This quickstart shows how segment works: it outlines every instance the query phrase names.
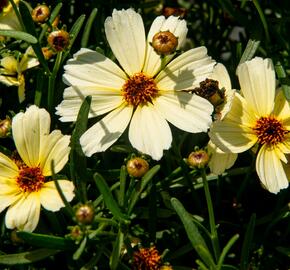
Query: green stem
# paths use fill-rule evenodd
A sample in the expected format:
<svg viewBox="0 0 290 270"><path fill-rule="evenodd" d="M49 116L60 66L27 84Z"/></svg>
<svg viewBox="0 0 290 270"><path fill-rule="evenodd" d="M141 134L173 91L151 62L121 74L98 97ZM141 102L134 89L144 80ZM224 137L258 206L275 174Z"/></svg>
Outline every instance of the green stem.
<svg viewBox="0 0 290 270"><path fill-rule="evenodd" d="M218 261L220 254L220 250L218 236L215 221L213 206L210 192L206 174L204 167L201 171L204 188L207 205L208 210L210 227L212 243L213 248L215 256L216 261Z"/></svg>

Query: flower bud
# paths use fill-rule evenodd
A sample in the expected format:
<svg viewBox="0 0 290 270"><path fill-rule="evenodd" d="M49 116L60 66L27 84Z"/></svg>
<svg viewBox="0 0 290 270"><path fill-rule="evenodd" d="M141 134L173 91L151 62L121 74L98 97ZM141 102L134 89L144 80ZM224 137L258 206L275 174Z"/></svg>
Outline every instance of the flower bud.
<svg viewBox="0 0 290 270"><path fill-rule="evenodd" d="M0 121L0 138L5 138L9 136L11 132L11 119L8 117L6 117L6 119Z"/></svg>
<svg viewBox="0 0 290 270"><path fill-rule="evenodd" d="M58 30L50 33L47 40L51 48L58 52L65 50L69 45L70 41L70 37L68 32L63 30Z"/></svg>
<svg viewBox="0 0 290 270"><path fill-rule="evenodd" d="M42 52L46 60L48 60L53 57L54 53L49 47L42 47Z"/></svg>
<svg viewBox="0 0 290 270"><path fill-rule="evenodd" d="M78 243L83 239L84 233L81 229L80 226L76 225L77 226L69 226L68 229L70 229L70 233L67 235L66 236L73 240L77 243Z"/></svg>
<svg viewBox="0 0 290 270"><path fill-rule="evenodd" d="M139 157L135 157L135 158L130 159L127 163L126 167L128 172L130 176L138 178L142 177L149 170L149 166L148 162L144 159Z"/></svg>
<svg viewBox="0 0 290 270"><path fill-rule="evenodd" d="M203 150L196 150L198 151L191 152L188 157L187 162L189 166L197 168L203 168L208 164L209 160L209 156L207 152Z"/></svg>
<svg viewBox="0 0 290 270"><path fill-rule="evenodd" d="M75 214L76 220L81 224L91 224L93 221L95 214L94 207L88 204L83 204L78 207Z"/></svg>
<svg viewBox="0 0 290 270"><path fill-rule="evenodd" d="M43 23L49 18L50 14L50 10L48 6L44 5L39 5L33 9L31 15L34 22L39 23Z"/></svg>
<svg viewBox="0 0 290 270"><path fill-rule="evenodd" d="M153 47L157 54L162 55L169 55L175 52L176 49L178 45L178 38L171 33L170 31L163 31L156 33L153 37L151 46Z"/></svg>

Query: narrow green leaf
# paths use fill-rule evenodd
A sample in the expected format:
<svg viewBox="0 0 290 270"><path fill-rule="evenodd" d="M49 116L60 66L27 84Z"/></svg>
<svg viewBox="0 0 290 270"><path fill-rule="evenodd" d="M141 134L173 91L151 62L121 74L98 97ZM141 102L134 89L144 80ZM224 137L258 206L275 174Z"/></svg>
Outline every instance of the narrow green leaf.
<svg viewBox="0 0 290 270"><path fill-rule="evenodd" d="M198 229L192 220L192 218L189 214L185 209L178 199L172 197L171 202L172 206L177 213L183 224L188 237L194 248L199 255L200 257L207 266L213 268L211 269L216 269L216 265L215 264L212 256L203 238L199 232Z"/></svg>
<svg viewBox="0 0 290 270"><path fill-rule="evenodd" d="M81 43L81 47L86 48L89 40L90 33L92 26L92 25L97 14L98 10L97 8L94 8L91 13L89 17L85 26L85 28L82 36Z"/></svg>
<svg viewBox="0 0 290 270"><path fill-rule="evenodd" d="M285 80L287 76L285 71L283 67L279 61L275 66L275 71L276 69L277 76L279 79L281 83L282 89L285 97L289 102L290 100L290 87Z"/></svg>
<svg viewBox="0 0 290 270"><path fill-rule="evenodd" d="M73 259L76 260L78 260L83 252L86 246L87 241L87 237L84 237L80 245L79 246L79 247L75 252L73 255Z"/></svg>
<svg viewBox="0 0 290 270"><path fill-rule="evenodd" d="M113 249L112 253L110 257L110 269L114 270L117 269L119 262L120 255L124 240L124 236L123 232L119 229L117 237L114 243Z"/></svg>
<svg viewBox="0 0 290 270"><path fill-rule="evenodd" d="M261 20L262 24L264 28L266 38L269 43L270 41L270 36L269 34L267 22L262 9L261 8L258 0L252 0L257 10Z"/></svg>
<svg viewBox="0 0 290 270"><path fill-rule="evenodd" d="M249 39L249 40L243 53L239 63L240 64L244 63L244 62L252 59L255 54L257 49L258 49L260 42L261 41L257 41Z"/></svg>
<svg viewBox="0 0 290 270"><path fill-rule="evenodd" d="M19 231L21 232L17 232L17 236L23 240L27 243L33 246L41 247L50 249L63 250L70 250L75 248L76 246L72 240L61 237L54 236L50 235L31 233L29 232Z"/></svg>
<svg viewBox="0 0 290 270"><path fill-rule="evenodd" d="M24 264L28 264L39 261L45 258L53 255L59 252L59 250L51 249L38 249L32 251L14 254L12 254L0 255L0 264L11 265Z"/></svg>
<svg viewBox="0 0 290 270"><path fill-rule="evenodd" d="M248 269L249 256L251 248L251 244L253 239L255 225L256 219L256 214L252 214L252 215L248 224L245 236L242 247L240 263L240 268L241 270L245 270Z"/></svg>
<svg viewBox="0 0 290 270"><path fill-rule="evenodd" d="M94 176L94 180L98 189L103 196L103 199L107 207L112 213L115 217L121 220L127 219L127 218L121 211L110 190L110 189L105 180L99 173L95 173Z"/></svg>
<svg viewBox="0 0 290 270"><path fill-rule="evenodd" d="M290 258L290 247L284 247L278 246L280 247L276 247L276 250L281 253L285 255Z"/></svg>
<svg viewBox="0 0 290 270"><path fill-rule="evenodd" d="M0 30L0 35L14 38L20 40L22 40L29 43L33 44L37 43L37 39L33 36L25 32L13 30Z"/></svg>
<svg viewBox="0 0 290 270"><path fill-rule="evenodd" d="M43 70L38 70L37 72L36 83L36 87L34 99L34 104L38 106L39 107L41 107L42 95L45 92L46 88L46 78L43 73Z"/></svg>
<svg viewBox="0 0 290 270"><path fill-rule="evenodd" d="M120 173L120 190L118 196L118 201L120 206L124 206L125 198L125 191L126 187L127 173L126 166L123 165L121 168Z"/></svg>

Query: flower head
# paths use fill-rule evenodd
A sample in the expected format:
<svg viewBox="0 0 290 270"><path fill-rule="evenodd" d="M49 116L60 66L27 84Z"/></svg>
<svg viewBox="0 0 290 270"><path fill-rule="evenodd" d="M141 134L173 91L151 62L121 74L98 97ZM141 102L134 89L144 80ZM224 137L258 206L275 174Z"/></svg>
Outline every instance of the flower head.
<svg viewBox="0 0 290 270"><path fill-rule="evenodd" d="M107 114L103 119L91 127L82 135L80 142L84 152L88 157L95 153L104 151L116 141L129 125L129 139L133 147L157 160L163 156L163 150L171 148L172 136L168 122L182 130L193 133L206 132L211 122L212 105L204 98L180 91L195 87L211 73L215 62L208 56L206 48L201 47L190 50L173 59L174 53L160 57L150 44L156 33L167 31L173 34L178 40L177 50L181 48L185 40L187 29L185 21L173 16L166 19L162 16L157 17L152 24L146 40L144 26L141 16L132 9L118 11L114 10L112 16L107 18L105 22L105 33L112 50L122 69L108 58L92 50L82 49L74 55L73 59L69 60L65 67L64 82L70 86L64 90L64 99L57 109L57 114L61 116L60 121L75 121L78 111L85 96L92 95L92 102L89 117L95 117L100 115Z"/></svg>
<svg viewBox="0 0 290 270"><path fill-rule="evenodd" d="M242 95L238 93L235 94L231 109L221 121L214 122L209 134L213 142L222 150L226 152L239 153L246 151L256 144L260 145L256 161L256 171L264 187L272 193L276 193L283 189L288 187L288 177L283 167L287 162L286 154L290 153L290 107L281 91L275 91L275 73L271 59L264 59L257 57L249 61L245 62L238 67L237 72L241 88Z"/></svg>
<svg viewBox="0 0 290 270"><path fill-rule="evenodd" d="M133 269L140 270L157 270L160 268L161 262L161 256L160 256L158 251L155 246L153 246L149 248L141 248L133 254Z"/></svg>
<svg viewBox="0 0 290 270"><path fill-rule="evenodd" d="M48 112L33 105L27 109L25 113L19 113L12 119L12 133L18 154L10 158L0 152L0 212L8 207L5 218L5 223L8 229L16 228L20 230L33 231L38 224L41 206L50 211L57 211L64 205L53 181L48 181L47 177L52 175L51 166L52 159L55 165L54 169L56 173L62 169L68 160L70 136L62 135L59 130L55 130L50 133L50 117ZM58 180L60 186L64 195L69 202L74 196L74 185L69 180Z"/></svg>

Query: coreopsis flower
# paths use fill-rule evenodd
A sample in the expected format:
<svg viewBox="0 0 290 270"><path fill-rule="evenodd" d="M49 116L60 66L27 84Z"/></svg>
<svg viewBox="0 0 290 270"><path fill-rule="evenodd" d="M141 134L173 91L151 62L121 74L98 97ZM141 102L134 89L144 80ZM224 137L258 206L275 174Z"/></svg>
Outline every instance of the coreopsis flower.
<svg viewBox="0 0 290 270"><path fill-rule="evenodd" d="M57 114L61 116L60 121L75 121L82 102L85 96L92 95L92 102L89 117L95 117L108 113L104 118L86 131L80 139L82 149L87 156L104 151L116 141L129 125L129 139L133 147L157 160L163 156L163 150L171 148L172 136L168 122L182 130L193 133L206 132L211 122L212 105L206 99L182 91L196 86L212 72L214 61L208 56L205 46L189 50L172 60L174 53L161 57L151 45L153 36L157 33L163 31L168 31L178 38L177 50L183 45L187 31L186 22L173 16L167 19L163 16L159 16L154 20L146 40L144 26L141 16L132 9L118 11L114 10L112 16L107 18L105 22L105 31L107 39L116 58L123 69L108 58L97 52L86 49L82 49L74 55L73 59L68 61L65 67L64 82L70 86L64 90L64 99L57 109Z"/></svg>
<svg viewBox="0 0 290 270"><path fill-rule="evenodd" d="M0 29L3 30L21 30L21 24L20 24L16 14L14 11L12 6L9 0L1 0L0 3ZM17 6L19 2L19 0L14 0L14 2Z"/></svg>
<svg viewBox="0 0 290 270"><path fill-rule="evenodd" d="M12 133L18 154L10 158L0 152L0 213L8 207L5 218L5 223L8 229L16 228L20 230L33 231L37 226L39 219L41 206L46 209L52 211L57 211L64 206L63 202L55 186L55 182L46 178L52 175L51 164L53 159L55 173L59 172L64 166L68 160L70 136L62 135L59 130L55 130L50 133L50 117L47 111L34 105L28 108L25 113L19 113L12 119ZM72 182L67 180L57 180L67 201L71 201L74 196L74 186Z"/></svg>
<svg viewBox="0 0 290 270"><path fill-rule="evenodd" d="M132 265L133 263L133 269L138 270L157 270L160 268L161 264L161 257L158 251L155 246L151 246L150 248L139 248L139 250L134 252L133 256L133 260Z"/></svg>
<svg viewBox="0 0 290 270"><path fill-rule="evenodd" d="M240 65L237 70L237 74L239 79L242 95L236 92L231 109L225 116L222 121L218 121L214 122L209 134L214 143L225 152L241 153L249 149L257 143L259 146L256 161L256 170L262 184L266 189L273 193L276 193L283 189L288 187L288 178L283 166L287 165L287 156L290 152L290 109L289 104L286 100L281 91L275 91L275 73L271 59L263 59L255 56L255 58Z"/></svg>
<svg viewBox="0 0 290 270"><path fill-rule="evenodd" d="M25 98L25 78L23 73L27 70L38 65L39 63L37 59L34 54L32 47L28 47L26 51L20 61L13 56L6 56L0 60L0 82L8 86L18 86L18 97L21 104Z"/></svg>

